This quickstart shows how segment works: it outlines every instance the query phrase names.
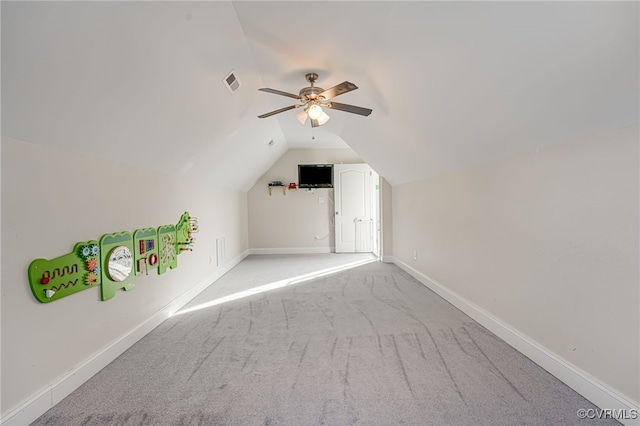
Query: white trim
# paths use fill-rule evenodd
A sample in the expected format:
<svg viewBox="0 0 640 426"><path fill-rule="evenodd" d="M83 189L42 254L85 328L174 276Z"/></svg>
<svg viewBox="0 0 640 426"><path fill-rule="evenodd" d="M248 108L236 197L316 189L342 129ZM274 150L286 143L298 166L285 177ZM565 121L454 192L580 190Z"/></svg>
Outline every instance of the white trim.
<svg viewBox="0 0 640 426"><path fill-rule="evenodd" d="M478 306L400 260L390 256L395 264L415 278L420 282L489 330L580 394L602 409L623 410L628 414L633 412L640 413L640 405L636 404L626 397L614 391L585 372L527 336ZM634 419L618 419L623 425L640 425L640 418Z"/></svg>
<svg viewBox="0 0 640 426"><path fill-rule="evenodd" d="M254 255L275 254L323 254L335 252L335 247L303 247L301 248L254 248L249 250L250 254Z"/></svg>
<svg viewBox="0 0 640 426"><path fill-rule="evenodd" d="M74 368L64 375L50 383L46 388L35 395L22 405L4 415L0 422L4 426L16 426L30 424L80 386L155 328L244 259L249 254L248 250L226 263L214 273L169 303L145 321L110 344L80 365Z"/></svg>
<svg viewBox="0 0 640 426"><path fill-rule="evenodd" d="M395 261L396 261L394 257L390 255L383 255L381 259L382 262L385 263L395 263Z"/></svg>

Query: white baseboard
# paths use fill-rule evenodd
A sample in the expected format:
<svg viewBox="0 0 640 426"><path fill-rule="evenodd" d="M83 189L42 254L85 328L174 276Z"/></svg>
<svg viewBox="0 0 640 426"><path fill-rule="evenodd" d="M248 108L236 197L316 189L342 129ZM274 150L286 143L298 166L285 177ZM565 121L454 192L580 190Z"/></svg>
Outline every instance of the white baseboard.
<svg viewBox="0 0 640 426"><path fill-rule="evenodd" d="M502 339L517 350L600 408L604 410L615 410L619 413L625 413L628 417L637 417L633 419L618 419L622 424L635 426L640 425L640 406L609 388L585 372L517 330L448 288L396 258L389 256L390 260L430 289Z"/></svg>
<svg viewBox="0 0 640 426"><path fill-rule="evenodd" d="M381 259L382 262L385 263L395 263L395 259L393 256L387 255L383 255Z"/></svg>
<svg viewBox="0 0 640 426"><path fill-rule="evenodd" d="M127 333L81 364L53 382L22 405L3 416L0 422L3 426L22 426L30 424L97 373L143 337L159 325L232 268L250 254L248 250L227 262L213 274L204 279L196 285L172 301L145 321Z"/></svg>
<svg viewBox="0 0 640 426"><path fill-rule="evenodd" d="M275 254L323 254L335 252L335 247L303 247L301 248L254 248L249 250L250 254L254 255Z"/></svg>

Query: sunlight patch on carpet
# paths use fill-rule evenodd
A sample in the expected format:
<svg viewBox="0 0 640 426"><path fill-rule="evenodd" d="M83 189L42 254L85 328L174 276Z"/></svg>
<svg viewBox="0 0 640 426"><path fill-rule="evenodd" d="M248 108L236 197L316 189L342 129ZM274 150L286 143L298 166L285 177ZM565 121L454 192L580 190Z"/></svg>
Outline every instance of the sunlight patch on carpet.
<svg viewBox="0 0 640 426"><path fill-rule="evenodd" d="M233 301L258 294L309 281L325 276L371 263L379 260L375 258L371 258L350 263L313 272L282 280L277 281L236 293L216 299L191 307L180 310L170 316L180 315L212 307L225 303Z"/></svg>

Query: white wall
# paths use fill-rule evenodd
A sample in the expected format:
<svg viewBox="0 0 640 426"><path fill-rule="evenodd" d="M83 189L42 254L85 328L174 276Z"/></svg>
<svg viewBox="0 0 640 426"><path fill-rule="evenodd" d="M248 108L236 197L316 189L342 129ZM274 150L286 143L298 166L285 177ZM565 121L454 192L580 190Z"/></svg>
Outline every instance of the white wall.
<svg viewBox="0 0 640 426"><path fill-rule="evenodd" d="M215 238L226 237L227 260L236 259L246 251L248 242L246 193L186 180L3 137L2 142L2 374L2 410L3 417L68 373L144 322L181 295L199 285L208 283L217 275ZM137 276L134 289L127 292L119 291L113 299L101 302L98 288L89 289L48 304L38 303L32 295L27 279L27 267L36 258L53 258L69 253L76 242L100 238L103 234L176 223L185 210L198 217L200 227L194 252L181 254L178 259L178 268L161 275L154 272L147 276Z"/></svg>
<svg viewBox="0 0 640 426"><path fill-rule="evenodd" d="M639 128L633 127L611 133L545 149L539 153L502 160L393 187L393 250L396 258L490 314L615 393L637 404L640 399L640 312L638 248L639 230Z"/></svg>
<svg viewBox="0 0 640 426"><path fill-rule="evenodd" d="M268 192L268 183L274 180L279 180L288 185L289 182L298 182L298 164L334 164L341 163L350 164L363 163L362 159L351 149L291 149L284 154L257 182L248 193L249 247L255 252L329 252L334 248L333 221L333 189L315 189L311 192L304 189L289 191L284 196L281 188L273 188L271 196ZM320 203L320 198L324 198L324 202Z"/></svg>

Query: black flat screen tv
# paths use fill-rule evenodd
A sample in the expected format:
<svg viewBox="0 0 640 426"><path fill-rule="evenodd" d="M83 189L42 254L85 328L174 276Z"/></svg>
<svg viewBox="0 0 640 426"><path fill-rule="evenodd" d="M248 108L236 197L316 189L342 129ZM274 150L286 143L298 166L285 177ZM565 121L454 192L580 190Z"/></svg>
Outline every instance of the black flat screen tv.
<svg viewBox="0 0 640 426"><path fill-rule="evenodd" d="M333 188L333 164L300 164L298 167L298 188Z"/></svg>

